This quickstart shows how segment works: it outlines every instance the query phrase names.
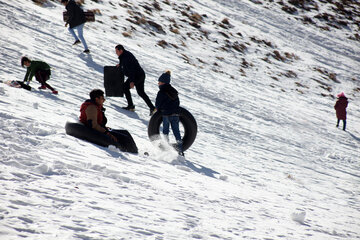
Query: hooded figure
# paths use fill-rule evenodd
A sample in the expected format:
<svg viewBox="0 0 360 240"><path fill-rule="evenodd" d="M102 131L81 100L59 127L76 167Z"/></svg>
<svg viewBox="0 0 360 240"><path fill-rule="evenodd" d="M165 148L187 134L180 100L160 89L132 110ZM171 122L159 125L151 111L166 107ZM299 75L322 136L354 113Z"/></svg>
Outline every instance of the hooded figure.
<svg viewBox="0 0 360 240"><path fill-rule="evenodd" d="M345 132L346 126L346 116L347 114L346 109L348 105L348 101L344 93L342 91L341 93L337 95L338 99L334 107L336 111L337 120L337 124L336 127L338 127L341 119L342 121L343 119L343 129Z"/></svg>
<svg viewBox="0 0 360 240"><path fill-rule="evenodd" d="M170 85L170 71L166 71L168 72L164 73L159 77L158 82L159 88L160 90L157 95L156 102L156 107L162 114L163 115L168 115L179 114L179 109L180 101L178 96L178 92L175 88Z"/></svg>
<svg viewBox="0 0 360 240"><path fill-rule="evenodd" d="M179 125L179 119L180 107L179 109L180 102L177 90L170 85L171 72L167 71L160 76L158 80L159 91L157 95L156 100L155 106L157 110L162 114L163 120L163 133L166 137L167 141L168 139L169 130L170 124L174 135L177 142L177 148L179 155L184 156L182 145L182 139L180 134Z"/></svg>

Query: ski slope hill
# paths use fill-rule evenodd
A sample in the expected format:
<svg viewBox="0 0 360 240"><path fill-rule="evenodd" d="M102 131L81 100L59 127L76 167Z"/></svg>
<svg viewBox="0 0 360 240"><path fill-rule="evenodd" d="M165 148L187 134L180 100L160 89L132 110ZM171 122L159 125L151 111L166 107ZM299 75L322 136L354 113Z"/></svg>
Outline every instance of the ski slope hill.
<svg viewBox="0 0 360 240"><path fill-rule="evenodd" d="M0 58L1 80L22 80L26 72L19 64L22 56L43 60L53 66L50 84L59 91L58 96L36 88L40 85L33 79L30 85L36 89L30 92L0 83L0 185L0 239L233 239L360 239L360 108L360 58L360 49L357 37L356 17L344 27L324 29L318 27L325 23L318 19L312 24L305 24L298 18L304 14L311 17L320 12L331 12L332 4L311 0L319 7L305 12L299 8L294 15L282 10L282 6L271 1L199 0L188 1L86 0L83 9L97 9L96 22L86 24L83 32L92 53L84 55L82 45L72 46L73 40L62 22L63 5L50 0L40 5L28 0L0 1ZM181 105L193 114L198 124L198 137L182 159L172 150L161 151L147 137L148 108L132 89L136 112L130 113L121 109L127 102L121 98L107 98L105 104L109 127L117 129L126 129L132 134L140 152L136 155L120 152L116 149L100 147L65 134L64 123L78 118L80 106L92 88L103 88L103 66L118 64L114 46L121 43L135 55L147 74L145 90L153 101L158 90L157 79L167 69L172 70L172 84L180 93ZM342 91L349 97L347 132L337 128L334 108L337 93Z"/></svg>

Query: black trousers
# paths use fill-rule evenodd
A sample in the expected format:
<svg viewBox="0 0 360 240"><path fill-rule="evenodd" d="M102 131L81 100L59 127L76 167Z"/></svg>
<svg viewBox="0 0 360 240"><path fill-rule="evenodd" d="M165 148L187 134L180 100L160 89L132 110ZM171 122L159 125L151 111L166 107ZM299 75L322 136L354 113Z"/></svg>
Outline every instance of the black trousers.
<svg viewBox="0 0 360 240"><path fill-rule="evenodd" d="M132 98L130 91L130 81L131 83L133 81L137 83L135 84L136 90L139 96L144 100L147 105L151 110L155 108L153 104L146 93L145 94L144 88L145 78L145 74L141 76L139 76L139 79L132 79L128 78L123 87L124 91L128 104L128 106L134 106Z"/></svg>
<svg viewBox="0 0 360 240"><path fill-rule="evenodd" d="M54 91L54 88L53 88L48 84L45 82L50 79L51 71L49 70L40 70L36 72L35 75L36 80L41 83L42 86L45 86L51 90Z"/></svg>
<svg viewBox="0 0 360 240"><path fill-rule="evenodd" d="M346 120L343 120L343 130L346 130ZM338 128L340 121L340 119L337 120L337 125L336 125Z"/></svg>

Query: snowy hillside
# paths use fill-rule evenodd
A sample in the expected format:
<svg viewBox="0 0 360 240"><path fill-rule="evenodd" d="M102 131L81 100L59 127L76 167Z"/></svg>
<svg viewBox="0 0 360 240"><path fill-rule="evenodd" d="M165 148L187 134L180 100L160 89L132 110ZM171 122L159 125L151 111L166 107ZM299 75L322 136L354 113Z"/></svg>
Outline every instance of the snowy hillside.
<svg viewBox="0 0 360 240"><path fill-rule="evenodd" d="M30 92L0 83L0 240L27 239L319 239L360 239L360 69L359 4L355 1L318 1L160 0L84 0L83 9L96 11L96 21L85 25L84 32L91 54L84 54L81 45L72 46L73 41L62 20L63 5L56 1L27 0L9 1L0 0L0 80L23 80L26 70L19 65L22 55L45 61L52 66L51 84L60 92L57 96L46 90L37 90L39 84L34 78L30 85L36 90ZM91 89L103 87L103 67L119 63L113 47L121 43L136 56L146 73L145 90L153 102L158 91L157 78L167 69L172 70L172 84L180 93L181 105L193 114L198 124L197 139L182 159L174 150L163 151L150 142L147 135L148 109L142 99L131 89L136 111L130 112L120 109L127 104L125 98L107 98L105 105L109 126L116 129L127 129L132 135L139 149L139 155L120 152L115 147L105 148L65 135L65 122L78 119L80 103L86 100ZM334 107L337 94L343 90L349 99L347 132L337 128Z"/></svg>

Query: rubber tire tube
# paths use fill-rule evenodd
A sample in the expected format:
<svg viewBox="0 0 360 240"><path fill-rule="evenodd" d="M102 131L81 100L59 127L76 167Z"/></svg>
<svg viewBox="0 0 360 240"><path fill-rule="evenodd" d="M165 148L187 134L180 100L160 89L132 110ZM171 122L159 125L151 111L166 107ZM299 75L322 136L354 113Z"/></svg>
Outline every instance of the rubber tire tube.
<svg viewBox="0 0 360 240"><path fill-rule="evenodd" d="M134 153L138 153L137 147L130 133L126 130L113 130L113 135L117 137L118 142L113 141L110 137L102 133L92 129L86 126L79 122L66 122L65 129L67 134L75 137L104 147L108 147L109 145L113 145L120 149L121 151Z"/></svg>
<svg viewBox="0 0 360 240"><path fill-rule="evenodd" d="M182 137L183 145L183 151L187 150L192 145L195 140L197 133L197 123L195 119L191 113L187 110L184 108L180 107L180 114L179 119L184 128L184 136ZM152 116L149 122L148 127L148 135L151 141L157 140L160 133L160 126L162 123L162 114L158 111L152 115Z"/></svg>

